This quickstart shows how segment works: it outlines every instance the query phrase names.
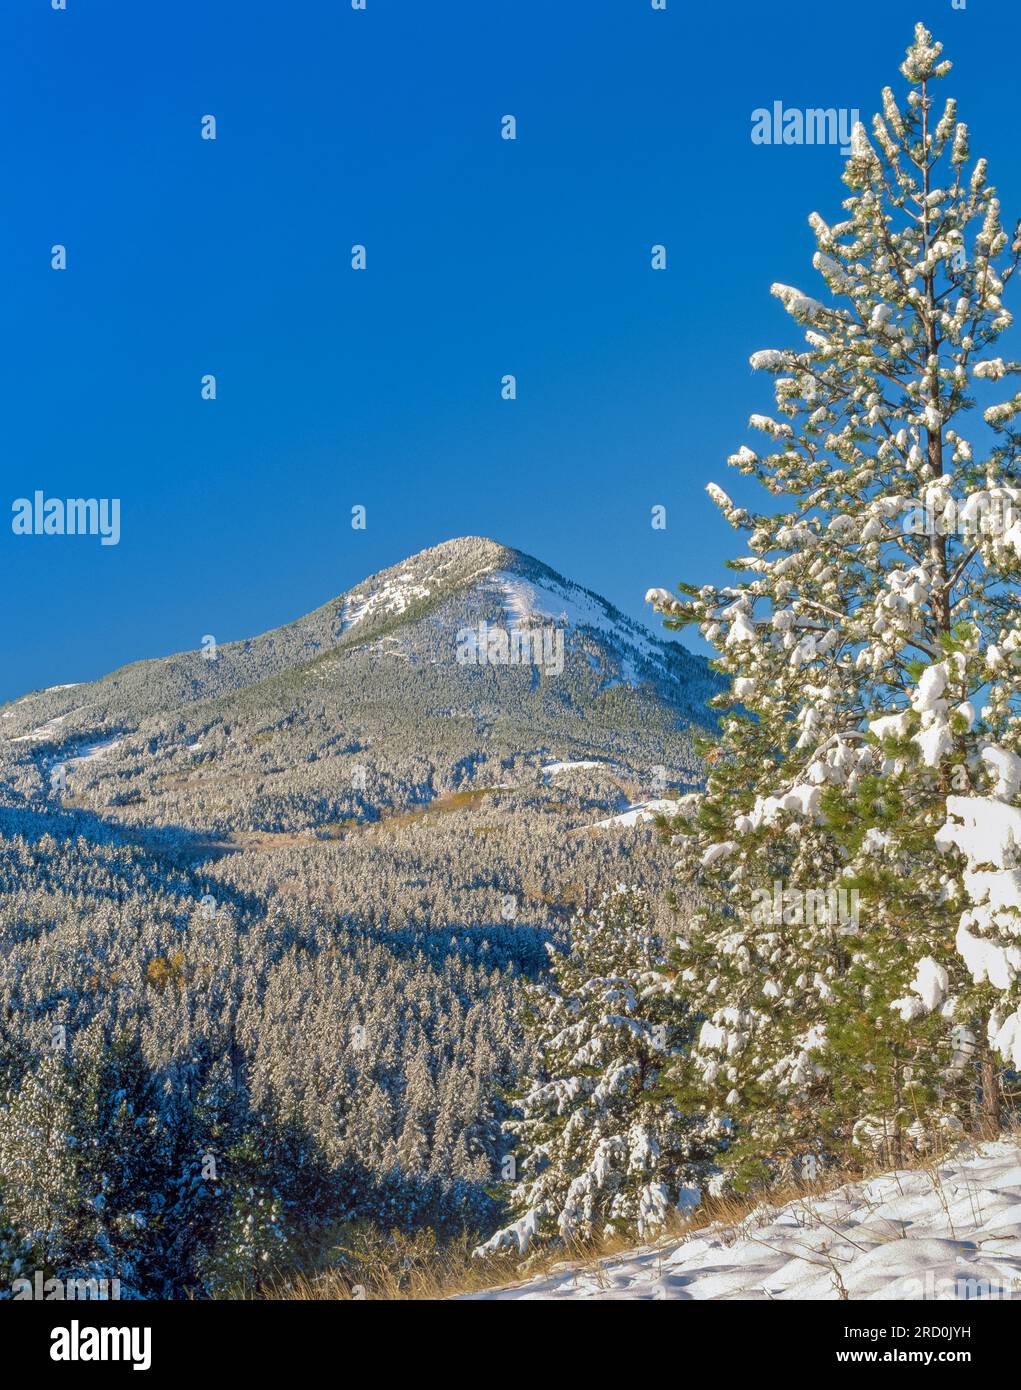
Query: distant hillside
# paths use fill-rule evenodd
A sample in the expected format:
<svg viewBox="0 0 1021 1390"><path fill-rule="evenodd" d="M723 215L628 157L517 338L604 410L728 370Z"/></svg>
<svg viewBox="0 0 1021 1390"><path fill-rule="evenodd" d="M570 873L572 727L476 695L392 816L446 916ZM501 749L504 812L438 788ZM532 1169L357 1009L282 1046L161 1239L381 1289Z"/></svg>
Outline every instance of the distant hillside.
<svg viewBox="0 0 1021 1390"><path fill-rule="evenodd" d="M490 541L466 539L443 544L373 577L304 618L249 641L133 664L97 681L38 692L0 708L0 1098L22 1117L54 1105L61 1220L45 1258L62 1271L114 1268L127 1292L179 1297L221 1292L250 1277L251 1230L234 1227L254 1202L260 1240L275 1262L320 1239L332 1247L339 1223L371 1223L380 1230L488 1231L499 1214L492 1193L506 1155L506 1097L530 1056L521 1016L523 986L567 940L575 914L622 880L646 891L663 935L677 924L665 897L673 856L649 818L700 777L691 735L711 722L705 702L716 683L705 662L660 639L542 564ZM29 1119L0 1128L0 1177L40 1167ZM212 1153L220 1168L215 1186L198 1175ZM0 1286L9 1245L0 1230Z"/></svg>
<svg viewBox="0 0 1021 1390"><path fill-rule="evenodd" d="M255 638L128 665L96 682L54 688L13 702L0 710L0 771L7 769L11 791L31 799L59 764L65 766L71 799L98 812L150 824L174 820L210 830L298 830L416 805L448 792L516 780L507 770L533 781L550 758L611 763L634 781L641 800L698 778L689 730L709 724L706 701L718 685L705 660L653 635L600 598L526 555L478 537L437 545L369 579L305 617Z"/></svg>

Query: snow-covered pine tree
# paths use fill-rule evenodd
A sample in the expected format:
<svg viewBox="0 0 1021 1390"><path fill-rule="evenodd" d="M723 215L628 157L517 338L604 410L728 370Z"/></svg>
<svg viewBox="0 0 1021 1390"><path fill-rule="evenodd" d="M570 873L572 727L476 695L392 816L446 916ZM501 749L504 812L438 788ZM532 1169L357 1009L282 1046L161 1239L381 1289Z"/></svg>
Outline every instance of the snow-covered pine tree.
<svg viewBox="0 0 1021 1390"><path fill-rule="evenodd" d="M158 1287L163 1272L161 1256L163 1217L170 1180L167 1135L162 1125L158 1087L137 1039L126 1035L107 1043L100 1028L94 1025L75 1037L73 1052L75 1093L73 1150L79 1186L86 1195L89 1215L89 1250L81 1254L75 1274L83 1278L118 1280L120 1298L141 1296L143 1290Z"/></svg>
<svg viewBox="0 0 1021 1390"><path fill-rule="evenodd" d="M75 1147L75 1083L69 1062L63 1054L47 1051L28 1069L18 1087L0 1099L0 1226L8 1229L6 1245L17 1267L10 1270L16 1277L32 1278L37 1270L47 1279L54 1277L65 1279L73 1274L81 1257L91 1246L94 1213L83 1188Z"/></svg>
<svg viewBox="0 0 1021 1390"><path fill-rule="evenodd" d="M260 1290L286 1269L289 1252L283 1195L260 1132L249 1130L227 1152L222 1163L224 1200L218 1208L211 1232L209 1250L201 1265L202 1276L209 1291L220 1296Z"/></svg>
<svg viewBox="0 0 1021 1390"><path fill-rule="evenodd" d="M505 1125L515 1141L517 1173L508 1198L518 1218L478 1249L481 1255L512 1247L524 1255L533 1240L582 1240L608 1231L633 1230L641 1237L660 1227L671 1211L696 1201L701 1184L712 1174L722 1133L718 1126L684 1115L659 1086L663 1065L691 1040L670 993L662 943L652 924L648 902L623 885L572 923L570 952L563 954L550 946L551 978L532 987L529 1009L535 1032L535 1068L521 1089L518 1115Z"/></svg>
<svg viewBox="0 0 1021 1390"><path fill-rule="evenodd" d="M903 107L887 88L870 137L856 125L844 179L852 193L836 226L811 214L822 298L779 284L772 291L805 334L805 347L756 351L751 364L774 375L778 419L754 414L749 424L771 441L762 455L744 445L729 461L783 503L775 514L752 515L712 484L709 492L748 547L732 568L749 576L727 588L682 586L680 601L657 589L649 597L673 627L698 622L732 681L706 790L680 839L682 871L697 878L711 904L686 941L679 979L705 1024L678 1081L687 1097L709 1099L740 1121L732 1158L749 1173L811 1141L825 1149L871 1140L897 1151L906 1139L958 1124L974 1075L966 1044L976 1003L953 949L953 869L933 848L948 792L979 767L983 725L1002 731L1011 719L1005 704L977 713L976 698L989 677L987 649L1006 652L1017 639L1015 533L1000 524L1000 505L1015 495L1020 394L985 411L985 424L1006 437L987 450L960 431L977 392L1020 367L985 354L1011 321L1000 295L1017 267L1021 238L1006 236L985 160L970 161L968 132L951 98L938 110L933 90L951 66L920 24L900 70L910 86Z"/></svg>
<svg viewBox="0 0 1021 1390"><path fill-rule="evenodd" d="M1018 1074L1021 1070L1021 805L1021 761L1015 715L1004 732L1014 748L991 742L982 747L980 779L985 789L969 796L951 795L947 800L947 821L937 834L937 844L945 851L958 851L964 860L961 877L963 903L955 943L970 978L978 1018L976 1030L962 1031L958 1047L968 1060L974 1052L976 1040L983 1049L980 1074L982 1130L994 1134L999 1128L1004 1101L1000 1068L1007 1068L1013 1082L1012 1109L1016 1114ZM1009 682L1017 696L1017 671L1011 654L1007 664L1015 666Z"/></svg>
<svg viewBox="0 0 1021 1390"><path fill-rule="evenodd" d="M427 1050L423 1042L416 1051L407 1070L405 1086L405 1101L406 1115L397 1146L397 1157L402 1171L411 1177L418 1177L426 1172L429 1155L429 1124L434 1105L435 1091Z"/></svg>
<svg viewBox="0 0 1021 1390"><path fill-rule="evenodd" d="M961 1045L970 1051L976 1040L985 1051L981 1061L982 1115L986 1129L997 1129L1002 1103L996 1071L1000 1066L1011 1069L1015 1090L1021 1066L1021 722L1021 635L1016 587L1021 567L1021 490L1009 488L1009 504L1004 508L1002 486L996 504L1011 521L978 538L989 575L1001 574L999 624L996 642L976 639L959 659L968 661L974 683L982 688L984 701L976 727L977 748L966 770L967 794L958 780L946 803L947 818L937 835L937 845L945 852L957 851L963 860L960 876L949 879L947 898L962 909L954 943L969 976L977 1015L978 1038L963 1036ZM1006 426L1003 452L1013 454L1021 442L1016 433Z"/></svg>

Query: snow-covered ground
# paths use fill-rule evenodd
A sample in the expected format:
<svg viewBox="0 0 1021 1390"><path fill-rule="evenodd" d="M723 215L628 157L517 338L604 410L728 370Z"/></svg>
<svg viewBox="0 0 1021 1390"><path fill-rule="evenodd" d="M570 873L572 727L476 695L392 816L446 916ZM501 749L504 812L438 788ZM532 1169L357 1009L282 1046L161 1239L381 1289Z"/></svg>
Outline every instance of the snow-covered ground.
<svg viewBox="0 0 1021 1390"><path fill-rule="evenodd" d="M542 765L541 771L547 779L564 772L610 767L604 760L579 760L577 761L556 761Z"/></svg>
<svg viewBox="0 0 1021 1390"><path fill-rule="evenodd" d="M613 826L632 826L652 820L659 814L677 813L677 801L669 799L655 799L646 802L630 805L626 811L594 823L593 828L605 828Z"/></svg>
<svg viewBox="0 0 1021 1390"><path fill-rule="evenodd" d="M409 575L402 574L398 583L384 585L375 591L365 592L345 598L341 626L344 633L380 609L387 613L401 614L415 600L429 597L430 591L429 586L415 583Z"/></svg>
<svg viewBox="0 0 1021 1390"><path fill-rule="evenodd" d="M123 741L122 737L111 737L94 741L81 746L78 750L65 759L66 765L72 767L78 764L96 761L101 759L118 747Z"/></svg>
<svg viewBox="0 0 1021 1390"><path fill-rule="evenodd" d="M524 1283L469 1296L478 1299L771 1300L870 1299L878 1300L1021 1299L1021 1148L1011 1139L986 1144L930 1170L896 1171L819 1196L800 1198L778 1208L760 1207L735 1226L718 1226L585 1266L564 1265Z"/></svg>
<svg viewBox="0 0 1021 1390"><path fill-rule="evenodd" d="M551 579L543 584L526 580L511 571L497 570L488 577L487 585L500 597L505 611L514 624L528 624L539 618L566 623L571 629L588 628L617 646L632 650L638 655L662 667L664 656L663 644L622 614L613 614L605 602L570 582ZM621 675L626 683L635 684L639 680L632 661L625 655L621 661Z"/></svg>
<svg viewBox="0 0 1021 1390"><path fill-rule="evenodd" d="M56 717L39 726L23 736L11 738L10 742L17 743L46 740L55 736L60 732L60 727L69 716L65 714Z"/></svg>

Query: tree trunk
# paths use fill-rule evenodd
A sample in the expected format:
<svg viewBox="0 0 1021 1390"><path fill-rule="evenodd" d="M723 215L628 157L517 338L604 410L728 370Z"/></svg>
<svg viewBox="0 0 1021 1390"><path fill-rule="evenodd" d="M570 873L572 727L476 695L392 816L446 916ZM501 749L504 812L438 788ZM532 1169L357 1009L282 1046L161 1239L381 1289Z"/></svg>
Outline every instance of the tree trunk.
<svg viewBox="0 0 1021 1390"><path fill-rule="evenodd" d="M983 1050L981 1064L981 1098L979 1116L980 1137L987 1139L996 1138L1000 1133L1000 1093L998 1069L994 1055L987 1045Z"/></svg>

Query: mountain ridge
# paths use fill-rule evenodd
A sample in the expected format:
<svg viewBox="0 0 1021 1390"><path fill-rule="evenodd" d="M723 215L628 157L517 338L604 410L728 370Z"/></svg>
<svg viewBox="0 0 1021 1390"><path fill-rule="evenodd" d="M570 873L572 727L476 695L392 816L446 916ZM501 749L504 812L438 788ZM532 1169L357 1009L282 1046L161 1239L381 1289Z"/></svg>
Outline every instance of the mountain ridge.
<svg viewBox="0 0 1021 1390"><path fill-rule="evenodd" d="M486 537L464 536L441 542L374 573L309 612L256 635L214 645L215 657L196 667L210 649L200 647L129 662L91 681L70 683L28 693L0 707L15 722L1 732L16 737L74 710L84 691L98 689L112 695L131 675L161 669L170 676L161 695L148 704L146 712L166 711L225 693L231 675L237 688L259 683L284 669L310 663L343 647L379 638L383 631L423 616L457 591L504 571L581 595L604 613L607 620L648 650L649 643L708 669L705 659L689 653L679 643L663 641L593 591L573 582L534 556ZM31 701L33 710L18 710ZM202 673L201 690L195 671ZM175 691L172 676L179 676Z"/></svg>
<svg viewBox="0 0 1021 1390"><path fill-rule="evenodd" d="M706 701L719 685L705 660L655 636L601 598L529 555L483 537L461 537L427 549L365 579L312 612L255 637L129 664L93 682L57 687L4 706L0 726L0 785L19 807L37 807L54 775L70 788L61 805L144 827L175 825L205 834L316 833L327 827L399 815L450 795L539 782L550 762L597 765L589 820L571 819L569 829L597 822L694 784L701 776L690 733L713 725ZM544 805L561 796L547 785Z"/></svg>

